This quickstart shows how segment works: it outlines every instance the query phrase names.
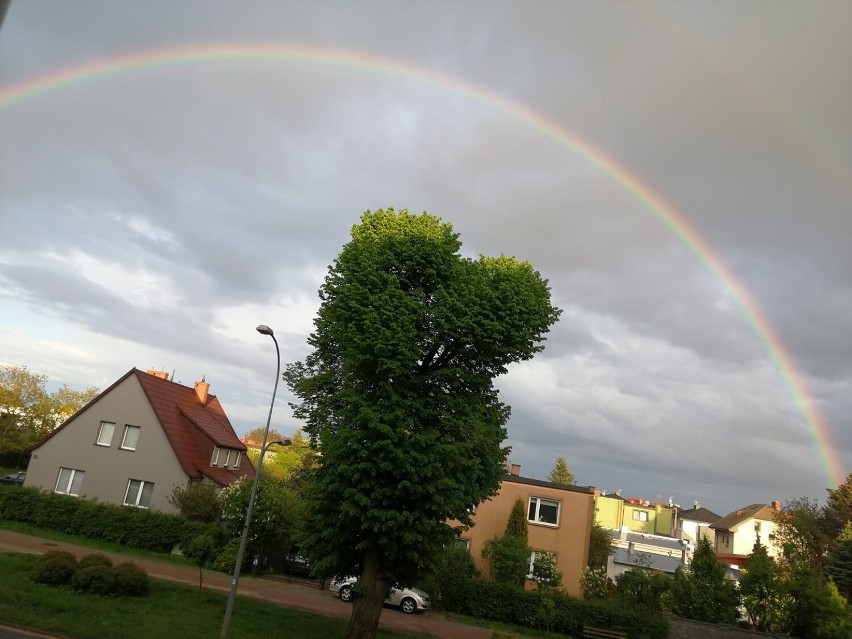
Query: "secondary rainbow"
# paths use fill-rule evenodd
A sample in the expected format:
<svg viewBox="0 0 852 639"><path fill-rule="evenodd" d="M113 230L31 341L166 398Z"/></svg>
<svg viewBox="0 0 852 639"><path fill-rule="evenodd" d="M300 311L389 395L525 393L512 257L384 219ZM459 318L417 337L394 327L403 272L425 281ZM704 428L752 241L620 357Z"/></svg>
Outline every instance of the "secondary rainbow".
<svg viewBox="0 0 852 639"><path fill-rule="evenodd" d="M488 106L532 128L573 152L608 176L629 193L674 234L722 284L741 311L754 332L762 342L777 368L813 438L829 488L841 484L844 478L842 466L830 439L828 429L811 398L807 385L773 327L749 293L712 249L674 208L627 169L579 136L527 107L488 90L455 77L410 64L353 51L297 45L235 43L196 46L148 51L90 62L20 82L0 90L0 110L13 107L27 100L67 87L113 75L155 67L170 67L202 63L268 61L321 65L397 77L410 82L419 82L452 92Z"/></svg>

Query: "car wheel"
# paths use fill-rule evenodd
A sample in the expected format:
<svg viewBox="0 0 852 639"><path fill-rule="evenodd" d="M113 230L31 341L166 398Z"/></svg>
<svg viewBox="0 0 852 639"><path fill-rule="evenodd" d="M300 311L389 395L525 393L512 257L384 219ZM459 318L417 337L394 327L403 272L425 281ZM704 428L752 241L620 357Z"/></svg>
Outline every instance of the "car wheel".
<svg viewBox="0 0 852 639"><path fill-rule="evenodd" d="M407 597L401 601L400 606L403 613L409 614L413 614L417 612L417 605L414 599Z"/></svg>
<svg viewBox="0 0 852 639"><path fill-rule="evenodd" d="M348 602L352 600L352 592L351 587L347 585L348 586L342 586L339 591L339 596L342 601Z"/></svg>

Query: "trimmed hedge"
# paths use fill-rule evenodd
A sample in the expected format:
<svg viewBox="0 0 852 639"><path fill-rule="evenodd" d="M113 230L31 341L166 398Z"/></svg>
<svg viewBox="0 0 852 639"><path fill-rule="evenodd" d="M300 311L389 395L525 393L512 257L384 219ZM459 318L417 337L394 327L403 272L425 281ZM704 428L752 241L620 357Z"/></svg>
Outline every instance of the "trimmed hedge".
<svg viewBox="0 0 852 639"><path fill-rule="evenodd" d="M149 593L149 580L146 572L131 562L125 562L113 568L110 557L99 553L93 553L85 556L78 562L72 553L64 551L52 551L40 556L34 564L31 577L34 582L56 587L71 586L76 592L106 596L143 596Z"/></svg>
<svg viewBox="0 0 852 639"><path fill-rule="evenodd" d="M547 594L536 591L527 591L507 585L481 579L471 579L455 584L451 596L442 597L441 602L443 608L449 611L474 617L580 637L584 625L624 631L630 639L664 639L668 634L668 624L662 616L643 610L630 610L617 602L607 601L582 601L561 593Z"/></svg>
<svg viewBox="0 0 852 639"><path fill-rule="evenodd" d="M219 540L223 534L215 525L186 520L180 516L142 509L110 505L94 501L46 492L32 488L17 488L0 491L0 518L29 524L41 528L156 552L169 553L176 547L206 533Z"/></svg>

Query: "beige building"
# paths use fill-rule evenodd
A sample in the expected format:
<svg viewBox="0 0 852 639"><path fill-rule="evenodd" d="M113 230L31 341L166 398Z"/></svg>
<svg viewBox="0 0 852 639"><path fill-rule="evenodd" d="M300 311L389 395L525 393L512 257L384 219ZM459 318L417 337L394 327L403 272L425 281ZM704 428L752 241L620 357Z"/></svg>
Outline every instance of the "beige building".
<svg viewBox="0 0 852 639"><path fill-rule="evenodd" d="M736 510L710 525L711 529L715 531L715 550L718 558L728 564L743 567L747 566L747 558L751 553L757 538L766 549L770 557L779 557L780 547L775 543L776 515L781 509L781 502L775 501L770 504L755 504Z"/></svg>
<svg viewBox="0 0 852 639"><path fill-rule="evenodd" d="M204 381L198 382L191 388L168 380L168 373L156 371L143 372L133 368L33 448L24 485L82 498L96 499L102 502L169 512L177 512L167 499L175 487L186 487L190 482L207 481L224 488L245 474L254 478L254 469L245 453L246 447L238 438L217 398L209 393L209 385Z"/></svg>
<svg viewBox="0 0 852 639"><path fill-rule="evenodd" d="M723 518L715 513L697 505L693 509L678 511L676 517L677 522L675 536L681 539L687 540L694 546L702 538L707 538L715 548L715 532L711 527L711 525Z"/></svg>
<svg viewBox="0 0 852 639"><path fill-rule="evenodd" d="M520 477L520 466L513 464L511 474L504 477L498 494L478 506L472 518L474 526L460 536L467 544L475 563L484 576L488 574L488 567L481 555L484 543L493 537L504 534L510 512L517 499L521 499L525 505L529 530L528 542L533 552L530 558L529 572L531 577L533 563L537 553L548 552L555 556L557 569L562 572L565 591L576 596L580 595L579 578L588 561L589 543L594 511L594 487L562 486L550 482ZM533 587L534 582L530 579L528 586Z"/></svg>

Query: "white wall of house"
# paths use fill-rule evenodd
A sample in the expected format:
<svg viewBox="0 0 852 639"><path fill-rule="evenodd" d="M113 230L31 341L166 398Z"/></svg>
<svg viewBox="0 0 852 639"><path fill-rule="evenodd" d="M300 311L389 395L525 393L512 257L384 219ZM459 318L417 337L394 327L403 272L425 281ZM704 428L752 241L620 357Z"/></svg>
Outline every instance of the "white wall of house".
<svg viewBox="0 0 852 639"><path fill-rule="evenodd" d="M694 547L700 538L707 538L715 548L715 531L709 528L709 523L686 520L680 520L678 523L678 537L684 539L689 540Z"/></svg>
<svg viewBox="0 0 852 639"><path fill-rule="evenodd" d="M59 479L64 483L59 487L62 492L77 492L79 497L121 505L127 497L129 483L134 480L132 497L151 488L149 508L165 512L177 512L167 499L175 486L186 486L188 480L147 399L136 376L132 375L88 408L33 452L24 484L55 492ZM127 426L139 427L135 451L121 447ZM104 422L115 424L109 441L97 442Z"/></svg>

